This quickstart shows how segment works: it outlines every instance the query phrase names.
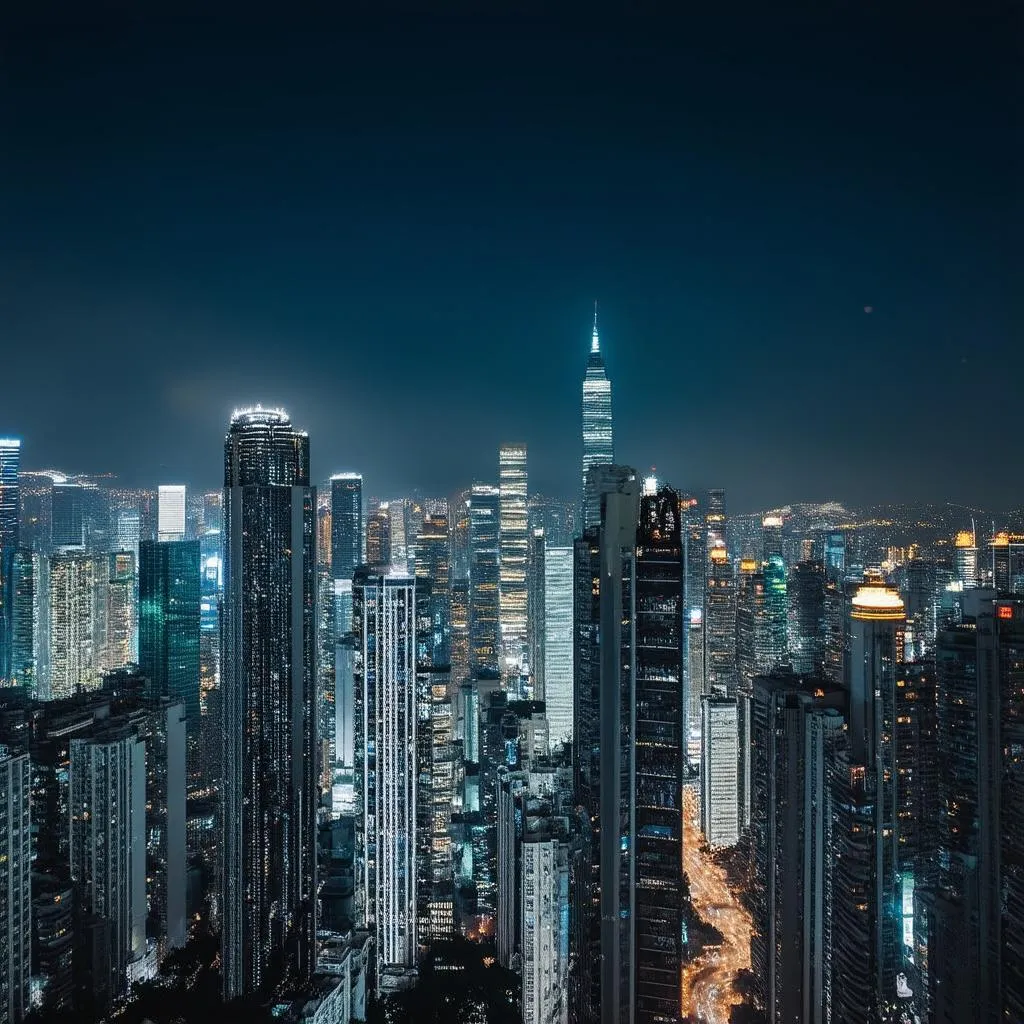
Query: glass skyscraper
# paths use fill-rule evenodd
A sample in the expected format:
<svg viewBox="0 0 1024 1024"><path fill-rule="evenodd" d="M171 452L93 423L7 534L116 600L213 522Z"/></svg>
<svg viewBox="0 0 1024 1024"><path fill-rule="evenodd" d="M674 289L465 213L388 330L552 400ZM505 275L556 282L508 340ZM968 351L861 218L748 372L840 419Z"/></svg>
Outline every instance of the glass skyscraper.
<svg viewBox="0 0 1024 1024"><path fill-rule="evenodd" d="M508 660L520 661L527 638L527 568L529 540L527 498L527 450L524 444L507 444L501 446L499 456L500 546L500 618L503 653Z"/></svg>
<svg viewBox="0 0 1024 1024"><path fill-rule="evenodd" d="M357 473L339 473L331 477L331 556L332 578L336 580L351 580L357 566L364 562L363 545L363 516L362 475Z"/></svg>
<svg viewBox="0 0 1024 1024"><path fill-rule="evenodd" d="M200 706L200 635L201 611L200 541L147 541L140 543L139 590L139 667L150 683L152 696L168 697L184 705L189 734L194 737L199 726Z"/></svg>
<svg viewBox="0 0 1024 1024"><path fill-rule="evenodd" d="M544 557L544 642L543 646L544 666L544 697L549 725L549 735L552 746L573 738L573 549L569 547L546 547Z"/></svg>
<svg viewBox="0 0 1024 1024"><path fill-rule="evenodd" d="M499 602L500 580L500 493L499 488L485 484L473 484L470 500L470 670L498 670L500 653L500 609Z"/></svg>
<svg viewBox="0 0 1024 1024"><path fill-rule="evenodd" d="M222 687L223 722L223 904L222 959L224 997L228 999L260 993L285 978L308 978L315 963L317 758L315 668L316 632L315 489L310 484L308 435L295 429L284 411L257 408L234 413L225 442L224 541L224 609Z"/></svg>
<svg viewBox="0 0 1024 1024"><path fill-rule="evenodd" d="M611 385L600 348L597 320L597 306L595 302L594 320L590 353L582 388L582 422L583 454L582 459L583 527L598 525L600 521L600 504L595 502L595 496L586 494L587 474L592 466L614 464L614 450Z"/></svg>
<svg viewBox="0 0 1024 1024"><path fill-rule="evenodd" d="M14 596L13 566L15 553L19 543L19 476L21 440L12 438L0 438L0 685L7 685L12 675L13 614Z"/></svg>

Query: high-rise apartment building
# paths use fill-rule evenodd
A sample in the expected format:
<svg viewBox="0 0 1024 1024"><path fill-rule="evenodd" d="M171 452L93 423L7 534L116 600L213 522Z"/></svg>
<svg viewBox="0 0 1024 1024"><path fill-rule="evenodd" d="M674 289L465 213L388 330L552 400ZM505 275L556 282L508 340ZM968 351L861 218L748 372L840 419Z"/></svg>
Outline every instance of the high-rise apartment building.
<svg viewBox="0 0 1024 1024"><path fill-rule="evenodd" d="M94 559L79 548L58 551L50 557L48 606L48 684L40 688L42 698L59 699L98 687L100 678L94 639L95 620Z"/></svg>
<svg viewBox="0 0 1024 1024"><path fill-rule="evenodd" d="M0 743L0 1024L20 1024L30 1012L30 981L32 965L31 892L32 853L31 848L31 772L28 754L15 752Z"/></svg>
<svg viewBox="0 0 1024 1024"><path fill-rule="evenodd" d="M354 578L353 623L358 640L354 684L355 722L355 913L374 937L375 967L371 974L378 993L406 984L418 958L417 894L417 702L415 614L415 578L400 575L385 575L361 569Z"/></svg>
<svg viewBox="0 0 1024 1024"><path fill-rule="evenodd" d="M588 493L587 486L588 474L592 467L614 464L614 449L611 383L607 376L603 357L600 348L597 319L597 304L595 303L591 348L582 388L582 428L583 446L582 469L583 509L583 528L600 524L600 508L598 493Z"/></svg>
<svg viewBox="0 0 1024 1024"><path fill-rule="evenodd" d="M500 662L500 489L491 485L474 483L470 499L470 670L498 671Z"/></svg>
<svg viewBox="0 0 1024 1024"><path fill-rule="evenodd" d="M573 739L573 547L546 547L544 557L544 696L550 739L553 746Z"/></svg>
<svg viewBox="0 0 1024 1024"><path fill-rule="evenodd" d="M222 783L223 821L223 896L222 967L226 999L258 993L281 979L277 975L309 977L315 964L316 831L317 782L316 684L315 489L309 485L309 436L295 429L284 411L255 408L234 413L225 441L223 666L221 684L224 744Z"/></svg>
<svg viewBox="0 0 1024 1024"><path fill-rule="evenodd" d="M158 485L158 508L157 541L172 542L183 541L186 537L186 487L182 485Z"/></svg>
<svg viewBox="0 0 1024 1024"><path fill-rule="evenodd" d="M77 886L80 911L98 920L98 942L108 954L109 980L105 990L109 998L116 998L127 992L129 966L146 955L146 744L134 730L120 722L95 730L87 737L70 740L70 873ZM105 991L101 982L96 981L96 990Z"/></svg>
<svg viewBox="0 0 1024 1024"><path fill-rule="evenodd" d="M517 666L522 663L527 641L527 571L529 555L529 538L527 496L527 450L525 444L506 444L501 446L499 453L499 479L500 615L502 647L505 660L503 668Z"/></svg>
<svg viewBox="0 0 1024 1024"><path fill-rule="evenodd" d="M735 578L732 564L724 546L718 543L710 551L705 589L705 602L703 620L705 647L705 692L711 692L714 687L725 687L731 694L737 683L736 644L736 607Z"/></svg>

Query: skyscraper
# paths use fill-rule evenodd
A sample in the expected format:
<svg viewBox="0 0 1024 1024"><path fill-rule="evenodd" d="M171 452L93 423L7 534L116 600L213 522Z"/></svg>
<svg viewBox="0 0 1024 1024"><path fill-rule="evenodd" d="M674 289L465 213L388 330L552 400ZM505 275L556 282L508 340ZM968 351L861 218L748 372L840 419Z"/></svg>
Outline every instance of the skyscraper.
<svg viewBox="0 0 1024 1024"><path fill-rule="evenodd" d="M224 606L222 688L224 747L222 784L224 837L222 961L226 999L259 993L284 975L303 977L311 974L315 959L317 752L315 670L315 489L309 485L309 436L295 429L284 411L255 408L234 413L225 442L224 541Z"/></svg>
<svg viewBox="0 0 1024 1024"><path fill-rule="evenodd" d="M472 671L482 670L497 671L499 667L500 649L500 539L500 488L485 484L473 484L470 500L470 663Z"/></svg>
<svg viewBox="0 0 1024 1024"><path fill-rule="evenodd" d="M611 384L607 376L599 341L597 318L597 305L595 301L591 348L582 388L582 426L583 446L582 469L583 509L583 528L599 525L600 519L600 507L597 495L587 495L587 481L588 471L595 466L614 464L614 450Z"/></svg>
<svg viewBox="0 0 1024 1024"><path fill-rule="evenodd" d="M736 645L736 599L733 567L724 546L717 542L710 552L707 577L705 585L705 605L703 619L705 642L705 692L710 692L713 687L725 687L731 694L737 682Z"/></svg>
<svg viewBox="0 0 1024 1024"><path fill-rule="evenodd" d="M118 551L107 556L108 568L106 595L106 621L105 642L101 664L103 672L113 671L136 661L136 628L138 616L136 597L137 578L136 573L136 554L131 551Z"/></svg>
<svg viewBox="0 0 1024 1024"><path fill-rule="evenodd" d="M157 540L166 542L183 541L186 536L186 487L182 485L158 485L158 515Z"/></svg>
<svg viewBox="0 0 1024 1024"><path fill-rule="evenodd" d="M13 562L19 543L19 476L21 440L13 438L0 438L0 686L9 684L12 673L12 659L14 600Z"/></svg>
<svg viewBox="0 0 1024 1024"><path fill-rule="evenodd" d="M417 962L417 734L415 604L415 579L401 575L382 575L367 569L356 572L353 590L353 626L358 639L354 684L355 722L355 906L357 916L375 937L373 981L379 992L404 985Z"/></svg>
<svg viewBox="0 0 1024 1024"><path fill-rule="evenodd" d="M100 683L94 638L95 614L94 589L94 559L79 548L59 551L50 557L48 607L49 613L48 648L49 680L41 697L59 699L81 691L95 688Z"/></svg>
<svg viewBox="0 0 1024 1024"><path fill-rule="evenodd" d="M545 700L544 670L545 666L544 644L545 640L545 582L546 578L545 557L547 544L544 529L536 526L531 532L528 563L527 584L528 588L527 615L527 647L532 688L529 695L532 699Z"/></svg>
<svg viewBox="0 0 1024 1024"><path fill-rule="evenodd" d="M139 667L150 683L152 695L171 698L184 704L190 735L195 736L198 730L200 710L200 630L201 626L200 541L147 541L140 543L139 604Z"/></svg>
<svg viewBox="0 0 1024 1024"><path fill-rule="evenodd" d="M331 476L331 557L332 579L337 580L351 580L357 566L364 563L362 475L357 473L340 473Z"/></svg>
<svg viewBox="0 0 1024 1024"><path fill-rule="evenodd" d="M11 578L12 583L10 592L13 600L11 636L11 651L10 680L13 685L22 687L33 697L37 695L39 651L39 604L41 596L40 573L44 557L25 547L21 547L15 552L12 562Z"/></svg>
<svg viewBox="0 0 1024 1024"><path fill-rule="evenodd" d="M451 602L449 526L445 503L442 508L426 514L416 542L415 571L417 592L418 626L417 634L418 664L433 667L449 666L451 659Z"/></svg>
<svg viewBox="0 0 1024 1024"><path fill-rule="evenodd" d="M28 753L17 754L0 744L0 1024L20 1024L29 1011L32 939L31 922L31 874L32 866L30 801L31 775Z"/></svg>
<svg viewBox="0 0 1024 1024"><path fill-rule="evenodd" d="M552 746L572 740L573 736L573 547L546 547L544 559L544 698L549 725L549 733Z"/></svg>
<svg viewBox="0 0 1024 1024"><path fill-rule="evenodd" d="M500 619L503 654L507 665L521 663L527 638L527 566L529 554L529 540L527 498L527 450L524 444L506 444L501 446L499 454L500 548Z"/></svg>
<svg viewBox="0 0 1024 1024"><path fill-rule="evenodd" d="M701 827L708 845L713 848L729 847L738 843L740 824L739 814L738 739L738 710L736 698L714 693L702 697L702 714L701 799L700 803Z"/></svg>
<svg viewBox="0 0 1024 1024"><path fill-rule="evenodd" d="M807 675L821 672L824 658L824 608L825 578L823 562L813 561L800 561L794 566L789 583L789 604L788 643L794 672Z"/></svg>

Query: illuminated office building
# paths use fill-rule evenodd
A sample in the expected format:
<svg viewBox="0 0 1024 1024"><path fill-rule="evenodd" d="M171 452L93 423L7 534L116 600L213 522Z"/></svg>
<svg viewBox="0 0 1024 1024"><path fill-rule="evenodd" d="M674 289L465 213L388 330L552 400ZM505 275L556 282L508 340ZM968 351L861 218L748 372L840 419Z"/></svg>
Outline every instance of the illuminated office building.
<svg viewBox="0 0 1024 1024"><path fill-rule="evenodd" d="M726 502L725 489L717 488L707 490L705 512L705 538L706 552L709 558L713 550L719 547L728 548Z"/></svg>
<svg viewBox="0 0 1024 1024"><path fill-rule="evenodd" d="M1024 535L1011 533L1003 531L996 534L990 542L992 583L998 594L1024 595Z"/></svg>
<svg viewBox="0 0 1024 1024"><path fill-rule="evenodd" d="M94 641L95 612L94 593L94 559L79 548L59 551L50 557L48 606L49 618L48 641L48 677L40 689L43 699L60 699L98 686L100 678Z"/></svg>
<svg viewBox="0 0 1024 1024"><path fill-rule="evenodd" d="M600 524L599 494L587 492L587 479L589 470L595 466L614 464L614 455L611 383L607 376L603 357L600 348L597 319L597 306L595 302L594 320L590 353L582 389L582 424L583 446L582 468L583 510L583 528Z"/></svg>
<svg viewBox="0 0 1024 1024"><path fill-rule="evenodd" d="M500 495L499 488L485 484L473 484L470 500L470 671L484 670L495 671L499 669L500 647Z"/></svg>
<svg viewBox="0 0 1024 1024"><path fill-rule="evenodd" d="M705 646L705 692L710 692L715 687L724 687L731 693L737 683L736 648L736 599L733 566L723 545L717 544L710 552L707 577L705 584L705 602L703 619Z"/></svg>
<svg viewBox="0 0 1024 1024"><path fill-rule="evenodd" d="M110 672L137 661L136 644L136 625L138 616L136 598L137 583L135 554L131 551L118 551L107 556L108 572L106 589L105 642L101 666L103 672Z"/></svg>
<svg viewBox="0 0 1024 1024"><path fill-rule="evenodd" d="M13 563L19 544L20 501L19 472L20 466L21 440L13 438L0 438L0 686L9 684L12 674L12 661L14 597Z"/></svg>
<svg viewBox="0 0 1024 1024"><path fill-rule="evenodd" d="M315 953L317 766L315 644L315 489L309 485L309 436L295 429L284 411L255 408L234 413L225 441L223 661L221 690L224 742L222 785L223 819L223 895L222 968L225 999L257 994L286 976L305 979L314 971Z"/></svg>
<svg viewBox="0 0 1024 1024"><path fill-rule="evenodd" d="M974 530L958 532L955 539L955 565L956 577L962 584L965 589L970 589L978 586L980 582L979 577L978 552Z"/></svg>
<svg viewBox="0 0 1024 1024"><path fill-rule="evenodd" d="M157 540L167 542L183 541L186 537L186 487L182 485L158 485L158 513Z"/></svg>
<svg viewBox="0 0 1024 1024"><path fill-rule="evenodd" d="M16 753L0 743L0 1024L20 1024L30 1011L30 980L32 964L31 891L32 866L30 797L31 793L31 769L27 752Z"/></svg>
<svg viewBox="0 0 1024 1024"><path fill-rule="evenodd" d="M11 649L10 678L11 685L23 688L30 696L37 696L40 635L40 611L42 563L45 557L25 547L17 548L11 561L11 584L10 593L12 598Z"/></svg>
<svg viewBox="0 0 1024 1024"><path fill-rule="evenodd" d="M374 938L375 969L371 973L377 991L386 991L390 983L402 984L417 962L417 793L418 789L415 606L415 579L400 575L384 575L360 569L354 578L354 630L358 638L354 683L355 721L355 913Z"/></svg>
<svg viewBox="0 0 1024 1024"><path fill-rule="evenodd" d="M499 492L500 512L499 535L500 557L500 616L502 647L506 665L521 662L527 639L527 569L529 554L529 539L527 497L527 450L524 444L506 444L501 446L499 454Z"/></svg>
<svg viewBox="0 0 1024 1024"><path fill-rule="evenodd" d="M788 594L789 600L788 644L792 666L795 673L809 675L821 672L824 658L824 608L825 578L823 562L810 560L797 563L793 568L789 581Z"/></svg>
<svg viewBox="0 0 1024 1024"><path fill-rule="evenodd" d="M386 505L389 519L390 533L390 557L387 562L399 571L407 572L410 552L415 536L408 534L409 502L403 498L389 501Z"/></svg>
<svg viewBox="0 0 1024 1024"><path fill-rule="evenodd" d="M415 565L418 617L417 642L418 648L417 664L434 667L449 666L451 659L451 616L450 549L447 509L446 502L441 510L425 514L416 545Z"/></svg>
<svg viewBox="0 0 1024 1024"><path fill-rule="evenodd" d="M470 587L468 580L453 578L451 585L451 597L450 601L451 619L450 648L451 675L454 682L460 685L470 674L469 612Z"/></svg>
<svg viewBox="0 0 1024 1024"><path fill-rule="evenodd" d="M531 684L531 691L528 695L531 699L545 700L545 686L544 675L545 663L544 642L546 637L544 624L546 571L545 567L546 539L543 527L536 527L531 531L527 575L527 647Z"/></svg>
<svg viewBox="0 0 1024 1024"><path fill-rule="evenodd" d="M374 567L385 569L391 565L392 549L392 530L391 517L387 503L377 508L368 518L366 529L366 563Z"/></svg>
<svg viewBox="0 0 1024 1024"><path fill-rule="evenodd" d="M331 476L330 510L331 514L331 544L330 548L332 576L334 580L351 580L357 567L365 561L363 550L363 515L362 476L357 473L342 473Z"/></svg>
<svg viewBox="0 0 1024 1024"><path fill-rule="evenodd" d="M140 545L139 599L139 667L149 682L151 695L169 698L184 705L190 734L197 735L200 713L200 648L201 612L200 541L143 541Z"/></svg>
<svg viewBox="0 0 1024 1024"><path fill-rule="evenodd" d="M780 515L773 514L765 516L762 520L762 547L761 560L766 563L773 554L783 558L783 529L784 521Z"/></svg>
<svg viewBox="0 0 1024 1024"><path fill-rule="evenodd" d="M825 535L824 552L824 569L827 582L839 582L844 579L846 570L846 538L844 533L839 531L830 531Z"/></svg>
<svg viewBox="0 0 1024 1024"><path fill-rule="evenodd" d="M573 547L546 547L544 559L544 697L552 746L572 740L573 734Z"/></svg>
<svg viewBox="0 0 1024 1024"><path fill-rule="evenodd" d="M740 821L739 812L739 727L737 698L711 692L702 698L702 726L700 819L702 832L708 845L714 849L734 846L739 840Z"/></svg>
<svg viewBox="0 0 1024 1024"><path fill-rule="evenodd" d="M771 554L765 561L762 568L764 583L764 631L758 651L758 661L764 670L771 670L788 661L788 615L789 611L787 569L780 554Z"/></svg>

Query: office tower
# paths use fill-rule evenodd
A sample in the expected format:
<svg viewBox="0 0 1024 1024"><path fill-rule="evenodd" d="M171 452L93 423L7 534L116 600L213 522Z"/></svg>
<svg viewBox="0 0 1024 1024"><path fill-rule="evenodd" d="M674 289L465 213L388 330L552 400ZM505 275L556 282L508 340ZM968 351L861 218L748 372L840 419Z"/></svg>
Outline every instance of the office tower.
<svg viewBox="0 0 1024 1024"><path fill-rule="evenodd" d="M788 617L789 609L787 575L786 567L781 556L773 553L765 560L762 570L764 581L764 623L765 629L761 648L759 652L759 661L770 670L788 661Z"/></svg>
<svg viewBox="0 0 1024 1024"><path fill-rule="evenodd" d="M939 631L936 656L937 708L936 735L939 770L938 877L935 891L923 894L927 935L927 1006L933 1020L1018 1020L1024 1015L1024 873L1021 866L1024 861L1024 714L1020 697L1024 683L1024 602L1014 598L997 599L993 590L975 590L964 595L963 622Z"/></svg>
<svg viewBox="0 0 1024 1024"><path fill-rule="evenodd" d="M107 727L94 729L89 736L70 740L70 871L77 888L80 912L97 919L97 944L109 952L109 978L94 980L95 989L106 996L100 1003L119 997L128 989L128 966L143 957L146 949L146 764L145 743L132 728L118 722Z"/></svg>
<svg viewBox="0 0 1024 1024"><path fill-rule="evenodd" d="M701 796L700 807L701 828L708 845L713 848L733 847L739 840L739 764L738 706L736 698L710 692L702 698Z"/></svg>
<svg viewBox="0 0 1024 1024"><path fill-rule="evenodd" d="M759 663L759 652L763 644L763 635L765 631L765 602L764 575L755 559L741 559L736 589L736 638L737 668L740 686L749 690L754 676L770 668Z"/></svg>
<svg viewBox="0 0 1024 1024"><path fill-rule="evenodd" d="M363 516L362 475L357 473L341 473L331 476L331 560L332 578L336 580L351 580L357 566L364 562L363 545Z"/></svg>
<svg viewBox="0 0 1024 1024"><path fill-rule="evenodd" d="M826 1020L825 1011L831 936L829 880L832 869L830 779L836 741L845 735L844 694L836 687L825 688L819 679L780 672L753 679L751 730L753 788L749 834L750 903L752 914L751 962L756 1003L769 1022Z"/></svg>
<svg viewBox="0 0 1024 1024"><path fill-rule="evenodd" d="M446 506L442 509L425 514L416 543L415 572L417 591L418 621L417 626L418 664L436 667L449 667L451 659L451 598L449 526Z"/></svg>
<svg viewBox="0 0 1024 1024"><path fill-rule="evenodd" d="M637 753L635 687L636 628L635 623L636 546L639 521L639 483L635 471L624 467L600 467L589 470L588 481L601 474L600 527L588 527L575 546L575 671L574 776L576 799L580 807L574 844L573 960L581 966L573 980L573 1016L577 1019L611 1021L636 1020L638 967L634 931L636 904L635 876L634 793L632 783Z"/></svg>
<svg viewBox="0 0 1024 1024"><path fill-rule="evenodd" d="M106 556L108 567L106 588L105 643L100 666L103 672L110 672L136 662L136 625L137 619L135 555L132 551L119 551Z"/></svg>
<svg viewBox="0 0 1024 1024"><path fill-rule="evenodd" d="M499 491L500 513L499 534L500 556L500 620L503 653L507 664L520 663L527 638L527 567L529 555L529 538L527 504L527 448L521 444L506 444L501 446L499 454Z"/></svg>
<svg viewBox="0 0 1024 1024"><path fill-rule="evenodd" d="M12 660L14 601L13 563L19 544L20 491L19 478L21 440L13 438L0 438L0 686L10 685L12 673Z"/></svg>
<svg viewBox="0 0 1024 1024"><path fill-rule="evenodd" d="M41 688L43 698L59 699L84 690L94 689L100 682L94 642L94 559L81 551L66 549L50 556L48 609L49 685Z"/></svg>
<svg viewBox="0 0 1024 1024"><path fill-rule="evenodd" d="M709 557L716 547L728 548L726 501L724 488L709 489L706 496L705 515L705 540L706 552Z"/></svg>
<svg viewBox="0 0 1024 1024"><path fill-rule="evenodd" d="M379 993L404 984L417 962L417 750L415 579L405 576L379 574L364 568L356 572L353 591L353 626L359 642L355 664L355 896L356 915L374 937L373 985Z"/></svg>
<svg viewBox="0 0 1024 1024"><path fill-rule="evenodd" d="M539 700L545 700L545 654L544 643L546 635L545 628L545 590L546 570L545 565L546 539L543 527L536 527L531 531L528 565L527 641L528 659L531 676L531 690L529 696ZM571 549L570 550L570 579L569 590L571 599Z"/></svg>
<svg viewBox="0 0 1024 1024"><path fill-rule="evenodd" d="M706 558L703 517L698 507L697 499L689 494L680 497L680 515L683 523L684 561L684 592L685 610L683 620L684 642L684 701L686 710L687 758L695 765L699 760L699 735L701 719L700 700L704 690L704 655L703 616Z"/></svg>
<svg viewBox="0 0 1024 1024"><path fill-rule="evenodd" d="M11 560L10 589L12 604L10 682L32 696L36 696L38 677L39 638L40 556L28 548L19 547Z"/></svg>
<svg viewBox="0 0 1024 1024"><path fill-rule="evenodd" d="M464 578L453 578L451 584L451 623L450 646L451 676L453 681L459 685L470 675L469 612L470 589L468 580Z"/></svg>
<svg viewBox="0 0 1024 1024"><path fill-rule="evenodd" d="M470 504L471 491L467 489L458 492L449 499L451 540L451 576L453 580L468 579L470 564Z"/></svg>
<svg viewBox="0 0 1024 1024"><path fill-rule="evenodd" d="M592 467L614 464L614 450L611 384L607 376L603 357L600 350L597 320L597 304L595 303L594 320L590 353L582 388L582 425L583 447L582 470L583 508L583 527L597 526L600 522L600 494L587 492L588 474Z"/></svg>
<svg viewBox="0 0 1024 1024"><path fill-rule="evenodd" d="M31 822L30 811L31 773L28 753L15 753L0 743L0 1023L19 1024L29 1013L30 980L32 955L31 914Z"/></svg>
<svg viewBox="0 0 1024 1024"><path fill-rule="evenodd" d="M257 408L234 413L225 442L223 659L221 692L224 740L222 791L224 834L222 961L225 999L255 994L279 980L278 975L307 978L314 968L317 774L315 635L315 489L309 485L309 436L296 430L285 413Z"/></svg>
<svg viewBox="0 0 1024 1024"><path fill-rule="evenodd" d="M684 690L687 710L687 756L691 766L698 766L700 761L702 717L701 702L705 688L705 645L703 621L703 608L689 608L684 624L687 647L685 665L688 677L687 685Z"/></svg>
<svg viewBox="0 0 1024 1024"><path fill-rule="evenodd" d="M832 884L834 926L833 949L833 975L842 981L832 989L833 1011L843 1021L873 1020L884 1014L896 997L896 978L902 967L902 906L899 873L895 715L897 662L902 654L902 632L905 615L902 598L880 580L867 578L852 596L850 613L849 740L847 760L837 768L834 821L838 864Z"/></svg>
<svg viewBox="0 0 1024 1024"><path fill-rule="evenodd" d="M846 570L846 538L844 533L839 531L826 532L824 544L824 569L827 581L834 582L839 582L844 579Z"/></svg>
<svg viewBox="0 0 1024 1024"><path fill-rule="evenodd" d="M200 545L198 541L143 541L140 545L139 599L139 667L149 681L152 695L168 697L184 704L190 733L197 733L200 713L200 640L201 614Z"/></svg>
<svg viewBox="0 0 1024 1024"><path fill-rule="evenodd" d="M789 651L794 673L808 675L821 672L824 658L824 610L825 576L823 562L810 560L797 563L793 568L789 582L789 610L788 639Z"/></svg>
<svg viewBox="0 0 1024 1024"><path fill-rule="evenodd" d="M370 516L367 521L366 532L366 563L374 567L386 569L391 564L392 552L392 532L391 517L387 503L377 508Z"/></svg>
<svg viewBox="0 0 1024 1024"><path fill-rule="evenodd" d="M183 541L186 537L186 489L184 485L159 485L158 490L158 513L157 540L163 542Z"/></svg>
<svg viewBox="0 0 1024 1024"><path fill-rule="evenodd" d="M645 483L640 505L635 567L635 674L631 733L634 747L633 784L635 788L633 822L635 848L633 909L636 974L636 1022L672 1020L682 1013L681 975L685 957L684 893L681 867L683 855L683 781L686 755L685 710L683 703L683 636L684 591L683 530L679 513L679 495L669 487L659 488L652 477Z"/></svg>
<svg viewBox="0 0 1024 1024"><path fill-rule="evenodd" d="M499 670L500 648L500 607L499 603L500 581L500 489L491 485L473 484L470 500L470 671L484 670L495 671Z"/></svg>
<svg viewBox="0 0 1024 1024"><path fill-rule="evenodd" d="M965 590L979 586L980 582L978 570L978 551L974 529L970 531L960 531L955 538L955 569L956 577L962 584Z"/></svg>
<svg viewBox="0 0 1024 1024"><path fill-rule="evenodd" d="M710 552L705 590L705 604L703 618L705 641L705 692L710 692L715 687L724 687L731 693L737 684L736 646L736 599L733 567L723 546L717 544Z"/></svg>
<svg viewBox="0 0 1024 1024"><path fill-rule="evenodd" d="M83 485L62 479L53 483L51 502L51 551L64 547L83 547L85 543L85 489Z"/></svg>
<svg viewBox="0 0 1024 1024"><path fill-rule="evenodd" d="M407 572L410 548L414 538L407 533L408 503L405 499L395 499L381 505L381 509L387 509L389 523L390 555L386 562L402 573Z"/></svg>
<svg viewBox="0 0 1024 1024"><path fill-rule="evenodd" d="M1000 531L990 541L992 584L998 594L1024 594L1024 535Z"/></svg>
<svg viewBox="0 0 1024 1024"><path fill-rule="evenodd" d="M573 547L546 547L544 559L544 642L543 646L544 668L544 698L552 746L573 740Z"/></svg>
<svg viewBox="0 0 1024 1024"><path fill-rule="evenodd" d="M772 514L765 516L762 520L762 546L761 560L766 563L773 554L784 558L783 541L783 528L784 522L781 515Z"/></svg>

